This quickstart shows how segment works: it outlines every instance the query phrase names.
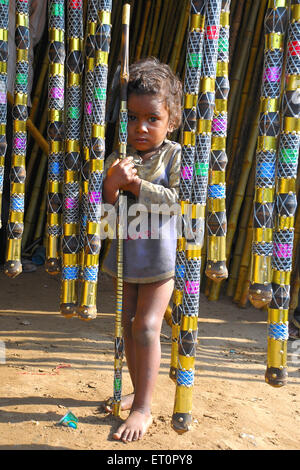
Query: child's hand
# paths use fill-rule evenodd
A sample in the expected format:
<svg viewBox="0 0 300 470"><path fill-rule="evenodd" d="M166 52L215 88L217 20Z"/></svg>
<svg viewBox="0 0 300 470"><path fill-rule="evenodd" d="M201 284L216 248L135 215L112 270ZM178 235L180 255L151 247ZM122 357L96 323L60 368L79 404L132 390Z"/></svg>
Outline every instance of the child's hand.
<svg viewBox="0 0 300 470"><path fill-rule="evenodd" d="M130 191L138 197L140 188L141 180L137 175L137 171L134 166L132 157L127 157L122 160L119 159L115 160L111 167L108 169L103 185L103 190L104 200L110 204L114 204L118 197L119 189Z"/></svg>
<svg viewBox="0 0 300 470"><path fill-rule="evenodd" d="M137 170L134 166L133 159L132 157L127 157L122 160L118 159L114 162L107 172L107 178L109 182L115 189L119 189L124 187L131 183L135 180L137 174Z"/></svg>

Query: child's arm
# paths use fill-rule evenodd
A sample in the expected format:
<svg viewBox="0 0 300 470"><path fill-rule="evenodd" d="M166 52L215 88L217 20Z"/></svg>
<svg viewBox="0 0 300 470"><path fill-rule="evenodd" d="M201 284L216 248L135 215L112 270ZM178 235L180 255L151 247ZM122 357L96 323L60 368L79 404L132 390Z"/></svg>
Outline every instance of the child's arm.
<svg viewBox="0 0 300 470"><path fill-rule="evenodd" d="M140 186L139 198L138 202L143 205L147 207L148 210L151 210L151 205L156 204L160 205L162 204L166 204L170 206L178 202L179 189L180 177L180 171L181 151L177 151L173 159L172 165L170 169L169 180L169 187L167 188L161 185L155 184L148 181L142 180Z"/></svg>
<svg viewBox="0 0 300 470"><path fill-rule="evenodd" d="M134 167L132 161L132 157L127 157L122 160L116 159L107 171L104 179L103 186L103 197L105 201L110 204L115 204L118 198L119 194L119 189L126 189L131 191L131 192L135 191L137 196L139 191L140 179L136 176L137 171Z"/></svg>

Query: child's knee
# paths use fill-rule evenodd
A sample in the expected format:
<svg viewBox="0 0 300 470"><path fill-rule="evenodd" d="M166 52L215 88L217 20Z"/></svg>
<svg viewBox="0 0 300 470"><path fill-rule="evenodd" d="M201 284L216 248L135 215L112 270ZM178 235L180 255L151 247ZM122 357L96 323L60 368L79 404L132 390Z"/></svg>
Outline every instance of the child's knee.
<svg viewBox="0 0 300 470"><path fill-rule="evenodd" d="M155 323L150 321L146 322L133 321L132 330L133 337L136 342L138 345L146 347L156 341L159 336L159 331L156 324Z"/></svg>

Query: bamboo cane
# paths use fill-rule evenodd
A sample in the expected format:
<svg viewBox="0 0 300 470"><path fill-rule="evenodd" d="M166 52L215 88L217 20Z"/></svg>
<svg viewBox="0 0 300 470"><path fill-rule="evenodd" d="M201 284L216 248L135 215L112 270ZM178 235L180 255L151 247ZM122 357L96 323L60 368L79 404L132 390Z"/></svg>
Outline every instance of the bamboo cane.
<svg viewBox="0 0 300 470"><path fill-rule="evenodd" d="M4 178L5 158L7 148L6 133L7 109L7 71L8 49L8 33L9 11L8 1L0 4L0 16L1 20L0 27L1 40L0 45L0 65L1 69L0 80L0 229L2 225L1 211L2 213L2 198Z"/></svg>
<svg viewBox="0 0 300 470"><path fill-rule="evenodd" d="M268 0L263 0L256 23L255 30L250 53L246 76L244 82L244 84L241 95L239 100L237 100L238 103L236 115L236 119L232 118L231 123L231 128L234 129L234 133L230 133L228 140L228 147L231 157L231 161L233 162L235 158L237 145L238 145L238 138L240 131L249 91L251 82L253 79L253 75L254 69L258 67L257 59L259 59L259 48L263 49L263 45L261 41L261 33L263 21L265 14L265 7Z"/></svg>
<svg viewBox="0 0 300 470"><path fill-rule="evenodd" d="M260 0L255 0L251 2L251 8L248 19L246 25L246 29L243 35L243 41L239 45L239 49L237 53L238 59L237 63L231 72L231 84L229 97L228 102L228 120L230 126L233 112L233 108L236 104L236 99L237 95L240 85L243 81L245 74L247 62L246 58L248 57L256 19L258 11L260 4Z"/></svg>
<svg viewBox="0 0 300 470"><path fill-rule="evenodd" d="M298 0L292 0L291 3L286 54L285 83L282 101L282 110L281 129L277 161L276 202L276 212L274 228L272 263L273 272L272 283L272 298L268 310L268 355L265 379L268 384L275 387L284 386L287 382L287 351L288 329L288 315L290 300L290 280L291 276L295 217L297 207L296 184L300 142L300 104L298 98L298 91L300 75L299 49L300 37L300 13Z"/></svg>
<svg viewBox="0 0 300 470"><path fill-rule="evenodd" d="M29 30L29 7L28 3L16 0L15 9L15 19L16 69L14 85L13 126L13 137L12 160L10 178L10 202L8 222L8 240L6 252L6 261L4 271L7 276L13 278L17 276L22 272L21 253L21 242L24 229L25 183L26 177L26 160L27 140L26 121L28 117L27 105L28 93L28 72L29 68L28 55L30 39Z"/></svg>
<svg viewBox="0 0 300 470"><path fill-rule="evenodd" d="M204 53L202 67L202 77L200 81L199 99L197 105L199 115L197 130L199 137L197 142L199 154L195 160L195 166L192 190L192 207L189 215L193 234L186 236L184 284L182 304L182 312L178 342L178 359L175 401L172 419L172 425L176 432L181 433L188 431L191 427L192 415L192 396L194 380L194 369L198 327L199 300L200 288L200 274L201 252L203 245L205 218L204 220L207 191L209 159L210 154L211 134L207 121L212 120L214 105L214 98L220 18L222 1L208 0L206 4L205 15L205 27L206 35L203 47Z"/></svg>
<svg viewBox="0 0 300 470"><path fill-rule="evenodd" d="M172 53L169 62L169 64L173 71L176 71L181 51L183 41L185 36L185 32L188 24L190 11L190 5L188 0L185 0L180 17L178 26L175 38L173 45Z"/></svg>
<svg viewBox="0 0 300 470"><path fill-rule="evenodd" d="M126 197L121 189L119 191L119 210L117 226L117 294L116 303L115 326L115 350L114 373L114 384L113 407L113 412L114 416L120 416L121 406L122 384L122 365L124 346L122 324L123 298L123 246L124 234L122 225L124 220L123 216L124 210L126 206L125 201ZM130 15L130 4L125 4L123 8L122 17L122 37L121 60L120 83L121 83L120 98L119 140L119 153L120 159L125 159L127 152L127 124L128 120L127 103L127 90L129 78L129 37Z"/></svg>
<svg viewBox="0 0 300 470"><path fill-rule="evenodd" d="M239 269L241 257L244 252L245 246L245 240L247 232L247 228L253 202L254 190L255 170L253 165L251 171L244 200L242 214L239 225L239 230L232 258L226 292L227 296L232 297L234 293L238 279L240 279Z"/></svg>
<svg viewBox="0 0 300 470"><path fill-rule="evenodd" d="M140 59L141 57L141 53L145 35L146 31L147 23L149 18L149 14L151 5L151 0L147 0L146 3L144 11L143 20L140 35L138 40L136 49L135 58L136 61Z"/></svg>
<svg viewBox="0 0 300 470"><path fill-rule="evenodd" d="M273 229L273 220L275 177L275 166L278 136L280 131L280 119L279 115L280 103L281 80L283 67L284 46L287 12L286 4L281 1L269 0L265 23L265 50L264 69L261 92L259 131L256 155L256 176L254 206L254 226L252 252L252 272L249 293L250 300L255 307L260 308L270 302L272 297L272 289L271 282L272 278L271 265Z"/></svg>
<svg viewBox="0 0 300 470"><path fill-rule="evenodd" d="M222 5L218 42L216 78L215 106L211 129L212 133L209 176L208 187L208 211L207 218L208 244L207 263L205 272L206 276L217 282L227 278L228 274L226 263L226 255L225 251L226 245L227 220L226 211L226 193L225 174L227 162L226 146L227 134L227 109L229 88L228 71L229 49L229 23L230 1L223 0Z"/></svg>
<svg viewBox="0 0 300 470"><path fill-rule="evenodd" d="M154 13L155 7L155 2L151 1L150 10L149 9L148 19L145 32L144 40L143 40L141 52L140 57L145 57L149 55L148 51L149 47L149 46L153 24Z"/></svg>
<svg viewBox="0 0 300 470"><path fill-rule="evenodd" d="M157 29L157 33L153 47L152 55L156 57L160 56L160 49L163 43L162 38L163 32L164 34L164 29L166 21L166 17L170 17L168 15L170 6L173 3L169 1L171 0L164 0L163 2L163 6L159 21L158 27Z"/></svg>
<svg viewBox="0 0 300 470"><path fill-rule="evenodd" d="M65 5L64 0L57 1L51 0L48 6L48 22L49 46L48 50L49 58L48 93L48 127L47 131L49 150L48 156L47 193L47 230L46 257L45 268L48 273L55 275L60 271L60 256L61 252L60 248L62 217L62 194L63 172L64 146L64 105L65 83Z"/></svg>
<svg viewBox="0 0 300 470"><path fill-rule="evenodd" d="M204 35L204 2L196 2L190 1L190 11L189 30L186 55L186 66L184 82L184 99L183 124L181 137L182 145L182 153L180 183L179 196L181 203L181 214L183 221L187 217L188 205L192 197L192 187L195 162L195 158L196 144L195 140L196 126L196 108L199 89L202 58L202 47ZM175 278L175 286L173 298L172 321L173 319L172 332L172 340L170 378L175 381L177 376L178 342L182 312L182 305L185 275L185 249L186 241L184 232L177 243Z"/></svg>
<svg viewBox="0 0 300 470"><path fill-rule="evenodd" d="M93 102L94 80L95 52L95 35L97 24L98 11L97 10L97 0L89 0L87 7L86 40L85 38L85 65L84 88L83 120L82 141L81 174L81 191L80 212L80 216L79 263L82 270L84 262L84 251L86 232L88 197L88 187L90 156L91 130L92 122L92 108Z"/></svg>
<svg viewBox="0 0 300 470"><path fill-rule="evenodd" d="M91 141L89 156L88 203L87 208L86 237L85 243L82 286L80 304L78 310L78 314L81 319L88 320L95 318L97 315L97 305L96 307L98 281L99 259L101 244L100 231L102 188L105 148L105 119L109 57L111 36L111 22L112 0L100 0L98 7L98 20L96 32L96 42L94 76L94 88L92 110Z"/></svg>
<svg viewBox="0 0 300 470"><path fill-rule="evenodd" d="M154 17L152 30L150 39L149 44L148 55L151 56L152 54L153 49L154 45L154 42L157 37L158 24L160 19L162 0L158 0L156 1L155 12ZM166 3L168 2L163 2Z"/></svg>
<svg viewBox="0 0 300 470"><path fill-rule="evenodd" d="M247 274L249 270L250 261L251 257L251 244L253 236L253 207L251 207L251 211L249 217L248 224L246 232L246 236L244 244L243 251L241 258L238 274L238 278L234 295L233 300L236 303L240 302L246 279Z"/></svg>
<svg viewBox="0 0 300 470"><path fill-rule="evenodd" d="M67 318L74 316L77 312L79 280L80 222L80 183L79 179L81 166L80 151L81 134L82 88L83 54L83 17L82 0L68 0L67 7L67 30L68 44L66 66L67 66L66 93L65 149L63 193L62 228L62 267L60 312Z"/></svg>
<svg viewBox="0 0 300 470"><path fill-rule="evenodd" d="M236 43L238 38L238 33L240 28L242 16L244 11L245 4L245 0L238 0L236 3L236 7L235 9L231 8L232 15L233 19L231 23L230 47L229 60L229 65L231 65L233 58L235 50ZM230 69L232 67L229 67L229 71Z"/></svg>

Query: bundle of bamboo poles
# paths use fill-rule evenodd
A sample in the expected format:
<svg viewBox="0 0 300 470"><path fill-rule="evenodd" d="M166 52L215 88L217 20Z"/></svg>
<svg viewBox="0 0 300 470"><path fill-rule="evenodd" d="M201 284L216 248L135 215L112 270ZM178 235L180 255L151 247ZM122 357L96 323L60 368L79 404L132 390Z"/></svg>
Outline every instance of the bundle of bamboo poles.
<svg viewBox="0 0 300 470"><path fill-rule="evenodd" d="M226 172L228 225L226 247L227 266L229 275L227 280L217 284L203 275L202 288L209 300L215 301L226 295L243 308L248 304L248 296L252 234L252 210L255 179L255 157L258 128L259 102L264 45L264 19L267 8L267 0L232 0L230 15L230 58L229 69L230 91L228 102L228 130L227 147L228 163ZM35 73L32 94L32 106L27 125L29 135L26 164L27 168L24 231L22 242L23 253L28 253L34 244L43 242L46 219L46 197L45 186L47 167L47 101L48 37L47 30L36 49L34 67ZM189 0L130 0L131 8L130 63L145 56L152 55L169 64L182 79L184 72L189 10ZM119 59L123 2L113 2L112 17L112 38L109 62L108 90ZM109 124L107 131L107 155L116 146L117 136L115 124ZM293 273L291 289L291 309L298 305L299 278ZM296 259L300 228L300 207L298 203L295 228L294 259ZM178 141L180 135L176 134L171 137ZM87 1L83 0L85 12ZM299 182L297 192L299 198Z"/></svg>

